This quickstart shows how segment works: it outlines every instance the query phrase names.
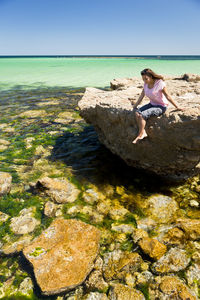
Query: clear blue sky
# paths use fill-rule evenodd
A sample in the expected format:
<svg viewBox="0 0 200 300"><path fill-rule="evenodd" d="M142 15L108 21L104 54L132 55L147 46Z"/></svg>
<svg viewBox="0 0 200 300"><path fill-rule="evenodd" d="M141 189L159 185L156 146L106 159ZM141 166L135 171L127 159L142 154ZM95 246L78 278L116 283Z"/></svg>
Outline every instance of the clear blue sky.
<svg viewBox="0 0 200 300"><path fill-rule="evenodd" d="M0 55L51 55L64 54L69 55L73 54L94 55L124 55L140 55L165 54L174 55L183 54L200 55L200 0L98 0L0 0Z"/></svg>

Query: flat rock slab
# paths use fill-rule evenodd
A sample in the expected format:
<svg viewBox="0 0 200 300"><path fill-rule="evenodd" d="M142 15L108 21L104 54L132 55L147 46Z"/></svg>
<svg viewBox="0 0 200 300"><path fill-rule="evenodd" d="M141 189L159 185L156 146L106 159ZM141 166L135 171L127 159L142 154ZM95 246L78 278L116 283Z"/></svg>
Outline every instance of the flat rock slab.
<svg viewBox="0 0 200 300"><path fill-rule="evenodd" d="M26 257L33 266L35 277L44 295L53 295L65 291L67 291L74 288L82 283L93 268L94 261L98 253L99 246L100 232L95 227L74 219L67 220L63 219L55 219L47 229L28 246L23 251L24 256Z"/></svg>

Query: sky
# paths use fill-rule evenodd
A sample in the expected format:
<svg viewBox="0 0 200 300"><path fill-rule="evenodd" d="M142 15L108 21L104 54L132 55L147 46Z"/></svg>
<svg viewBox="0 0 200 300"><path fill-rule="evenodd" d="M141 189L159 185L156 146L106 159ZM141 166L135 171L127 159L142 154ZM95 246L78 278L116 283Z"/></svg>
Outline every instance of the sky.
<svg viewBox="0 0 200 300"><path fill-rule="evenodd" d="M0 0L0 55L200 55L200 0Z"/></svg>

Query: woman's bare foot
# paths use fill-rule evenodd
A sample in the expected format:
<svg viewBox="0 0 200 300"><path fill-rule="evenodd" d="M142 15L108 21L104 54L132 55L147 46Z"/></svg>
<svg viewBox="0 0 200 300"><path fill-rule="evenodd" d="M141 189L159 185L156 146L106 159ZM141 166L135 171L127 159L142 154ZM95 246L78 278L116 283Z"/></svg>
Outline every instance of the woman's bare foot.
<svg viewBox="0 0 200 300"><path fill-rule="evenodd" d="M145 138L146 136L147 138L147 134L145 130L142 135L138 135L132 142L134 144L135 144L139 141L137 140L141 140Z"/></svg>

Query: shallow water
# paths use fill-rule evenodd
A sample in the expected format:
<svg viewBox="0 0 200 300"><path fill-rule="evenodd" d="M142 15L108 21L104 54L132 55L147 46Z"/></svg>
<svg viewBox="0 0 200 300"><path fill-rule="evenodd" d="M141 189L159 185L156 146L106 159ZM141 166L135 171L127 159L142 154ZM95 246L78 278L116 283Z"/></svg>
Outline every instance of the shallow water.
<svg viewBox="0 0 200 300"><path fill-rule="evenodd" d="M102 87L109 86L110 82L113 78L140 76L140 71L145 68L152 68L156 72L165 75L181 75L187 73L193 73L200 74L200 57L192 57L186 60L182 57L172 59L166 56L161 59L151 58L140 58L120 57L106 58L84 57L80 58L72 57L44 57L0 58L0 89L4 89L20 87L26 88L63 86L68 87L87 87L85 86Z"/></svg>
<svg viewBox="0 0 200 300"><path fill-rule="evenodd" d="M152 174L128 167L124 162L99 143L97 135L92 126L88 125L79 115L77 104L84 92L83 88L70 88L63 87L58 75L46 82L47 70L45 69L44 74L38 79L40 88L32 88L34 76L27 76L27 82L21 78L16 79L14 74L6 84L13 88L6 89L4 83L0 86L4 88L0 93L0 139L8 141L9 145L0 148L0 170L12 174L13 178L11 193L0 198L0 211L5 213L12 217L17 216L22 209L34 206L36 210L36 218L42 222L30 236L35 237L52 222L53 218L44 215L44 205L50 198L32 190L32 186L41 176L48 176L52 178L65 178L74 183L81 193L74 203L63 204L62 213L65 218L76 218L96 226L106 233L100 243L100 254L109 251L117 241L121 250L133 251L134 247L130 234L122 235L111 230L111 225L122 221L116 221L106 214L101 222L89 214L80 212L69 214L68 209L74 205L91 208L96 211L96 204L88 204L83 197L84 192L89 189L95 189L101 194L106 195L113 204L128 209L128 213L123 222L129 224L136 224L137 219L145 217L145 213L138 204L141 199L144 203L146 198L154 194L160 194L170 196L178 202L179 206L178 215L193 218L199 218L199 212L197 208L189 206L190 200L199 200L199 193L193 189L193 179L185 183L174 185ZM0 297L4 299L57 299L57 297L42 297L36 284L29 296L22 298L17 294L24 279L32 275L20 255L8 256L0 255ZM92 74L96 67L103 63L104 67L99 72L105 71L106 60L98 61L92 58L93 66L89 66L88 73L91 77L79 81L79 86L87 84L88 80L92 86L98 82L103 85L108 83L105 75L101 82L97 80L98 76L92 81ZM0 222L0 243L14 242L19 238L10 230L10 218L5 222ZM10 279L14 279L8 287L7 292L4 298L1 290ZM129 64L126 69L121 71L121 76L132 69ZM67 86L72 85L78 78L74 77L71 82L67 81ZM127 61L122 59L117 64L122 67ZM53 67L55 61L48 61L49 68ZM142 67L140 60L137 64L138 71ZM27 62L25 58L23 70L27 68ZM38 70L43 70L38 60ZM112 76L107 74L107 79L111 80ZM37 79L37 66L34 73ZM41 87L41 82L48 86ZM57 80L57 86L52 85ZM12 293L14 298L8 298ZM61 117L64 112L67 116ZM43 61L43 65L48 63ZM67 63L64 59L63 64Z"/></svg>

